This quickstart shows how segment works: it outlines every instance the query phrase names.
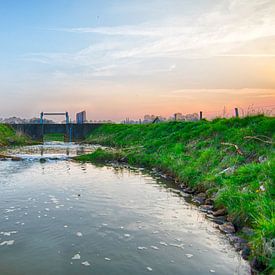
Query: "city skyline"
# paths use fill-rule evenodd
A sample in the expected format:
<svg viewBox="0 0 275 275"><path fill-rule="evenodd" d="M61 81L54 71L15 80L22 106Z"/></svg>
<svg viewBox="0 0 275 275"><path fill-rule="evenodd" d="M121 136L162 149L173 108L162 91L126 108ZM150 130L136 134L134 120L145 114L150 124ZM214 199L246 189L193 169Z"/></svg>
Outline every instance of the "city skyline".
<svg viewBox="0 0 275 275"><path fill-rule="evenodd" d="M247 108L253 104L259 107L275 105L275 2L270 0L238 1L234 0L208 1L163 1L103 1L99 3L84 0L38 1L14 1L1 2L0 7L1 48L0 55L0 117L20 116L30 118L36 116L42 111L68 111L73 114L80 110L87 110L89 120L111 119L118 122L126 118L137 119L148 113L167 117L174 113L215 112L222 111L225 105L229 111L238 106Z"/></svg>

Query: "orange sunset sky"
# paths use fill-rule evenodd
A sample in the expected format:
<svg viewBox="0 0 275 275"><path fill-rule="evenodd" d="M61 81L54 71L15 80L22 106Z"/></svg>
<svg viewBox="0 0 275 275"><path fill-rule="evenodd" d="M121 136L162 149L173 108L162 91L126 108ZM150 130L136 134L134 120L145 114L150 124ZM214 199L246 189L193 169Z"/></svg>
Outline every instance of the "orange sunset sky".
<svg viewBox="0 0 275 275"><path fill-rule="evenodd" d="M176 112L189 113L203 111L207 117L221 113L225 106L228 113L232 113L234 107L241 107L245 110L251 105L275 110L275 0L218 0L192 1L178 0L90 1L86 0L30 1L1 1L0 6L0 50L0 117L17 116L29 118L36 116L42 111L68 111L73 118L76 111L86 110L90 120L108 119L119 121L125 118L138 119L147 114L169 116Z"/></svg>

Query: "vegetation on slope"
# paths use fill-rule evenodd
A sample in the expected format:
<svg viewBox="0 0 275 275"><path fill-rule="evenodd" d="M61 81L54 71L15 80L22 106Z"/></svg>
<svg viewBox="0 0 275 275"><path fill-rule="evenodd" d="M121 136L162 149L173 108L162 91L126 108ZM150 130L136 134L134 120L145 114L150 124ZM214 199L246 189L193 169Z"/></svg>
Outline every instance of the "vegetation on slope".
<svg viewBox="0 0 275 275"><path fill-rule="evenodd" d="M227 218L233 223L239 234L243 234L242 228L247 227L253 228L251 232L244 237L249 239L249 243L256 266L266 273L271 273L274 268L275 217L274 216L275 204L274 200L275 194L274 178L275 174L274 147L275 127L275 119L262 116L256 116L247 118L217 119L213 121L183 122L176 122L142 125L105 125L97 129L88 137L87 142L110 146L120 149L117 157L121 157L131 164L157 168L174 178L178 183L188 186L197 192L206 192L207 197L213 200L216 209L225 208L228 214ZM111 160L116 158L100 150L94 153L78 159L86 161L90 160L94 161L107 159Z"/></svg>
<svg viewBox="0 0 275 275"><path fill-rule="evenodd" d="M72 159L83 162L102 163L110 162L115 161L122 158L122 154L119 151L115 150L116 151L112 150L99 148L98 149L93 152L93 153L81 155L75 157Z"/></svg>
<svg viewBox="0 0 275 275"><path fill-rule="evenodd" d="M0 124L0 147L4 146L15 145L23 145L30 144L31 142L31 140L25 136L17 133L9 126L2 124Z"/></svg>

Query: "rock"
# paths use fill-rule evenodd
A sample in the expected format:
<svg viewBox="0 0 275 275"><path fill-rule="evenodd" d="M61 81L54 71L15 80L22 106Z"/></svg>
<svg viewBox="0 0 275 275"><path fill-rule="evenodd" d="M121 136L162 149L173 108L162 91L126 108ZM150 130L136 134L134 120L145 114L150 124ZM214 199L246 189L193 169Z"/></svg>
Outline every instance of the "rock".
<svg viewBox="0 0 275 275"><path fill-rule="evenodd" d="M228 222L232 222L233 224L234 220L234 217L231 215L227 215L226 221L227 219Z"/></svg>
<svg viewBox="0 0 275 275"><path fill-rule="evenodd" d="M211 220L213 220L214 217L212 217L214 216L210 214L206 214L206 217Z"/></svg>
<svg viewBox="0 0 275 275"><path fill-rule="evenodd" d="M259 163L262 163L267 161L267 157L263 156L260 156L258 159Z"/></svg>
<svg viewBox="0 0 275 275"><path fill-rule="evenodd" d="M236 250L236 251L240 251L245 247L241 244L243 243L234 243L233 245Z"/></svg>
<svg viewBox="0 0 275 275"><path fill-rule="evenodd" d="M45 158L41 158L39 159L40 163L45 163L46 161L46 159Z"/></svg>
<svg viewBox="0 0 275 275"><path fill-rule="evenodd" d="M200 207L201 211L209 213L212 213L213 206L211 205L201 205Z"/></svg>
<svg viewBox="0 0 275 275"><path fill-rule="evenodd" d="M247 236L253 236L254 234L253 230L251 228L247 227L243 227L241 231L243 232L241 233L243 233Z"/></svg>
<svg viewBox="0 0 275 275"><path fill-rule="evenodd" d="M226 223L219 225L219 227L220 231L221 231L226 234L235 233L235 229L233 224L229 222L226 222Z"/></svg>
<svg viewBox="0 0 275 275"><path fill-rule="evenodd" d="M233 235L229 234L231 235L228 235L228 236L230 243L247 243L247 241L237 236Z"/></svg>
<svg viewBox="0 0 275 275"><path fill-rule="evenodd" d="M223 209L219 209L213 213L213 215L214 217L223 216L227 214L227 212L225 208L221 208Z"/></svg>
<svg viewBox="0 0 275 275"><path fill-rule="evenodd" d="M246 244L241 251L241 256L246 260L247 260L251 253L251 250L250 249Z"/></svg>
<svg viewBox="0 0 275 275"><path fill-rule="evenodd" d="M22 160L22 158L15 156L6 155L0 154L0 160L7 160L18 161Z"/></svg>
<svg viewBox="0 0 275 275"><path fill-rule="evenodd" d="M204 199L203 199L199 197L195 197L192 199L192 203L193 202L196 204L200 205L204 203Z"/></svg>
<svg viewBox="0 0 275 275"><path fill-rule="evenodd" d="M247 241L237 236L233 235L228 235L230 243L233 244L233 245L237 251L239 251L245 248L245 247L247 243Z"/></svg>
<svg viewBox="0 0 275 275"><path fill-rule="evenodd" d="M195 190L190 188L189 186L188 188L184 188L183 191L189 194L194 194L195 192Z"/></svg>
<svg viewBox="0 0 275 275"><path fill-rule="evenodd" d="M226 217L224 216L214 217L213 215L207 214L206 217L210 219L212 221L218 224L219 225L224 224L226 221Z"/></svg>
<svg viewBox="0 0 275 275"><path fill-rule="evenodd" d="M11 156L11 160L14 161L21 161L22 159L22 158L14 156Z"/></svg>
<svg viewBox="0 0 275 275"><path fill-rule="evenodd" d="M210 198L209 198L205 200L205 204L208 205L213 205L214 204L214 200Z"/></svg>
<svg viewBox="0 0 275 275"><path fill-rule="evenodd" d="M192 195L181 191L180 193L180 197L181 196L185 198L191 198L192 196Z"/></svg>
<svg viewBox="0 0 275 275"><path fill-rule="evenodd" d="M204 199L206 198L206 194L204 193L200 193L196 196Z"/></svg>
<svg viewBox="0 0 275 275"><path fill-rule="evenodd" d="M225 223L226 221L226 216L220 216L218 217L213 217L212 221L220 225Z"/></svg>
<svg viewBox="0 0 275 275"><path fill-rule="evenodd" d="M204 193L199 193L199 194L195 196L192 200L192 202L199 204L203 204L205 200L206 196L206 194Z"/></svg>
<svg viewBox="0 0 275 275"><path fill-rule="evenodd" d="M252 268L256 271L264 271L264 270L266 267L258 258L254 257L250 263Z"/></svg>

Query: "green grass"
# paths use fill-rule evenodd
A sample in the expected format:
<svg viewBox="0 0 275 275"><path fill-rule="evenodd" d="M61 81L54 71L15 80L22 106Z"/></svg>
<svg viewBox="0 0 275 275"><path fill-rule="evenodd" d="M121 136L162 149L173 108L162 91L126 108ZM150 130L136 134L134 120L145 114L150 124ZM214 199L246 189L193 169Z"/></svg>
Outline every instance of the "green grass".
<svg viewBox="0 0 275 275"><path fill-rule="evenodd" d="M9 126L2 124L0 124L0 147L4 146L15 145L25 145L30 144L32 143L30 139L22 134L18 133L17 133Z"/></svg>
<svg viewBox="0 0 275 275"><path fill-rule="evenodd" d="M176 122L142 125L131 125L113 124L104 125L95 130L88 138L87 142L111 146L117 148L127 161L131 164L157 168L174 177L177 182L185 184L199 191L205 191L207 195L213 199L217 208L225 207L235 226L240 230L245 226L251 227L255 233L249 239L253 257L255 256L267 267L265 273L271 273L274 268L274 249L272 253L266 248L274 238L275 232L274 228L275 192L274 180L275 174L274 142L275 132L275 118L259 116L245 118L217 119L213 121L183 122ZM101 160L115 158L100 151L85 157L80 157L84 160L92 159L96 161L99 155ZM231 172L223 171L229 167Z"/></svg>
<svg viewBox="0 0 275 275"><path fill-rule="evenodd" d="M45 134L43 137L43 141L46 142L53 141L57 141L64 142L65 139L64 134L61 134L55 133L53 134Z"/></svg>
<svg viewBox="0 0 275 275"><path fill-rule="evenodd" d="M121 156L119 152L113 151L104 150L100 148L99 148L92 153L78 156L74 157L74 161L75 160L83 162L101 163L105 163L109 161L114 161L120 158Z"/></svg>

